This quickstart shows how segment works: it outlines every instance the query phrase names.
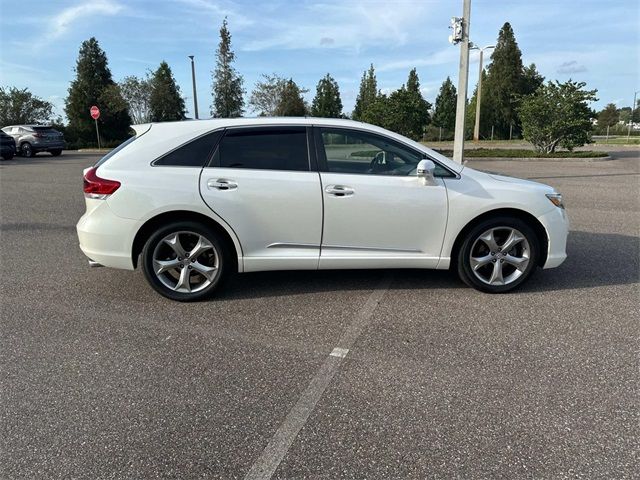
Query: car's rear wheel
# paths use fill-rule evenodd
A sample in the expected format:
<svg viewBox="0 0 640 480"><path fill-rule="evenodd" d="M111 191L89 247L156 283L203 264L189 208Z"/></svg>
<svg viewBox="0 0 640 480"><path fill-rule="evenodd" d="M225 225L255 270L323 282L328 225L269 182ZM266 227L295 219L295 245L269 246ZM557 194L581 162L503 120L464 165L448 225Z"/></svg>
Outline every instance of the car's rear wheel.
<svg viewBox="0 0 640 480"><path fill-rule="evenodd" d="M14 153L10 152L2 155L2 159L6 160L10 160L14 158Z"/></svg>
<svg viewBox="0 0 640 480"><path fill-rule="evenodd" d="M142 250L142 264L145 277L153 288L162 295L173 300L182 301L196 301L210 296L220 284L228 269L228 254L225 250L225 243L214 230L195 222L176 222L159 229L150 236Z"/></svg>
<svg viewBox="0 0 640 480"><path fill-rule="evenodd" d="M458 252L457 265L459 275L464 282L479 290L490 293L502 293L510 291L522 284L532 273L536 267L540 250L539 241L533 229L520 219L512 217L497 217L480 223L470 230L466 236Z"/></svg>
<svg viewBox="0 0 640 480"><path fill-rule="evenodd" d="M53 149L55 150L51 150L50 152L52 156L60 156L62 152L62 150L60 149Z"/></svg>
<svg viewBox="0 0 640 480"><path fill-rule="evenodd" d="M35 153L30 143L26 142L22 144L21 143L20 151L22 156L27 157L33 157Z"/></svg>

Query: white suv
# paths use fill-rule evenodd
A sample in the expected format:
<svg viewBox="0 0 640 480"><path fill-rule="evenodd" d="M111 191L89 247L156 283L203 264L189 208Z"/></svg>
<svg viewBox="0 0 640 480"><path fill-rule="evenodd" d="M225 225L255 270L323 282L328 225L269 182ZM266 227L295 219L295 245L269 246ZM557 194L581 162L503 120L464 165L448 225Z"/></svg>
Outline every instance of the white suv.
<svg viewBox="0 0 640 480"><path fill-rule="evenodd" d="M92 264L132 270L139 264L152 287L167 298L184 301L200 299L212 293L228 273L272 270L384 268L456 269L464 282L484 292L506 292L521 284L539 266L550 269L564 262L568 223L561 196L547 185L477 171L460 165L418 143L378 127L347 120L311 118L240 118L137 125L136 135L83 172L86 212L77 224L80 247Z"/></svg>

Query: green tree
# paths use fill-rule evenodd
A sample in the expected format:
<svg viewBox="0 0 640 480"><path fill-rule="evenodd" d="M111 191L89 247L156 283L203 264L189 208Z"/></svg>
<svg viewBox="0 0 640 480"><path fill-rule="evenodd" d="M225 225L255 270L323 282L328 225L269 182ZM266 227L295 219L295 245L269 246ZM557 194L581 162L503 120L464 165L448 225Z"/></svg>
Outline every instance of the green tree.
<svg viewBox="0 0 640 480"><path fill-rule="evenodd" d="M71 136L81 140L93 142L95 138L95 130L94 121L89 114L90 107L96 105L100 108L101 114L99 119L101 136L106 140L122 140L127 138L131 121L122 98L118 98L119 92L111 74L105 52L101 48L97 40L93 37L82 43L75 69L76 77L71 83L65 103L65 112L69 121L67 130Z"/></svg>
<svg viewBox="0 0 640 480"><path fill-rule="evenodd" d="M335 118L340 118L342 115L342 103L337 82L328 74L317 83L316 94L312 102L311 115L316 117Z"/></svg>
<svg viewBox="0 0 640 480"><path fill-rule="evenodd" d="M433 124L446 130L453 131L455 127L455 123L457 96L457 90L448 76L441 87L435 102L435 110L433 116Z"/></svg>
<svg viewBox="0 0 640 480"><path fill-rule="evenodd" d="M596 96L597 90L584 90L586 83L569 81L563 83L557 82L549 82L541 87L533 94L522 98L518 110L522 123L524 138L532 143L537 151L543 153L554 152L558 145L571 151L576 147L589 143L592 126L590 119L592 115L588 102L597 101Z"/></svg>
<svg viewBox="0 0 640 480"><path fill-rule="evenodd" d="M249 104L253 111L260 116L276 116L278 108L282 95L283 90L287 80L274 73L270 75L262 74L262 80L257 82L252 92L249 100Z"/></svg>
<svg viewBox="0 0 640 480"><path fill-rule="evenodd" d="M185 103L180 93L179 87L176 83L169 65L164 60L151 77L151 87L152 86L149 103L151 121L155 122L184 120L186 117Z"/></svg>
<svg viewBox="0 0 640 480"><path fill-rule="evenodd" d="M0 126L19 124L30 124L47 123L51 121L53 116L53 105L49 102L42 99L32 94L27 88L21 89L13 87L4 88L0 86Z"/></svg>
<svg viewBox="0 0 640 480"><path fill-rule="evenodd" d="M524 94L523 65L520 51L511 26L507 21L500 30L496 46L491 56L492 61L487 70L487 78L483 85L481 113L482 121L482 132L485 136L493 125L495 128L495 135L499 138L508 138L511 125L519 127L519 121L516 109L518 95Z"/></svg>
<svg viewBox="0 0 640 480"><path fill-rule="evenodd" d="M281 90L281 94L276 111L276 116L304 116L307 112L307 106L302 96L307 90L301 89L291 78L284 83Z"/></svg>
<svg viewBox="0 0 640 480"><path fill-rule="evenodd" d="M235 59L235 54L231 49L231 35L227 27L226 17L220 29L220 42L216 54L216 68L213 73L213 83L212 87L213 95L213 103L211 109L212 116L221 118L238 117L242 116L244 107L244 100L243 77L237 72L233 66Z"/></svg>
<svg viewBox="0 0 640 480"><path fill-rule="evenodd" d="M118 85L121 95L127 105L127 109L132 120L136 124L146 123L151 121L151 117L150 102L152 90L152 83L148 75L144 77L137 77L133 75L125 77Z"/></svg>
<svg viewBox="0 0 640 480"><path fill-rule="evenodd" d="M371 64L369 69L363 73L358 94L352 116L353 120L363 120L367 116L366 111L376 100L378 96L377 80L373 64Z"/></svg>
<svg viewBox="0 0 640 480"><path fill-rule="evenodd" d="M520 92L521 95L528 95L533 93L544 83L545 77L538 72L535 64L531 63L528 67L523 67L522 82Z"/></svg>
<svg viewBox="0 0 640 480"><path fill-rule="evenodd" d="M418 140L422 137L425 126L430 123L430 117L429 110L432 106L423 97L420 91L420 85L418 76L415 68L410 71L406 86L404 85L389 96L389 100L391 108L386 128L413 139Z"/></svg>
<svg viewBox="0 0 640 480"><path fill-rule="evenodd" d="M620 114L615 104L609 102L602 111L598 113L598 127L606 129L606 127L610 127L618 123L620 116Z"/></svg>

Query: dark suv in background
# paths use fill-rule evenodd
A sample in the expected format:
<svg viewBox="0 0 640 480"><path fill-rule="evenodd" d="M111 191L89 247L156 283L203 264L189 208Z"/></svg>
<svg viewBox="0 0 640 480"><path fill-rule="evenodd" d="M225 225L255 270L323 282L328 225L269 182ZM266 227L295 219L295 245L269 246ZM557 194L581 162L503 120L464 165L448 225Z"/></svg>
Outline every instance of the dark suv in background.
<svg viewBox="0 0 640 480"><path fill-rule="evenodd" d="M10 136L0 130L0 157L5 160L9 160L13 158L16 152L16 147L15 140Z"/></svg>
<svg viewBox="0 0 640 480"><path fill-rule="evenodd" d="M26 157L31 157L40 152L45 151L49 152L54 156L60 155L65 145L63 134L50 126L42 125L14 125L2 128L3 132L13 137L18 153Z"/></svg>

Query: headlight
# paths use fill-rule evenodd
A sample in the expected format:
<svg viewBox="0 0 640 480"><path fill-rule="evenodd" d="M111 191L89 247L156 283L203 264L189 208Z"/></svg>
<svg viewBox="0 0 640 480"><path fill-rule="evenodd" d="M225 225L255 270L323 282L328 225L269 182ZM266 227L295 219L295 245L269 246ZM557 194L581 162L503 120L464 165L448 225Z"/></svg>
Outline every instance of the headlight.
<svg viewBox="0 0 640 480"><path fill-rule="evenodd" d="M562 200L562 195L558 193L554 193L552 194L546 194L546 196L556 207L564 209L563 198Z"/></svg>

